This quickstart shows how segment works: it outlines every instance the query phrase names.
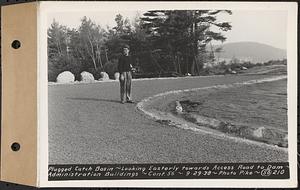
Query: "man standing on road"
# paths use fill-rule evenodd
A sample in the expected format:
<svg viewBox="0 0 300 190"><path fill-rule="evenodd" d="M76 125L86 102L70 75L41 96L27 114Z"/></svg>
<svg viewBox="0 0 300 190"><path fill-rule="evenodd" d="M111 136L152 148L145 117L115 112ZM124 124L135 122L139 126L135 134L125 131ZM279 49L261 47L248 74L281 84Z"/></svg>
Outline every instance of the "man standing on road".
<svg viewBox="0 0 300 190"><path fill-rule="evenodd" d="M127 45L126 44L123 48L123 55L119 58L118 63L118 71L120 74L119 80L120 82L120 91L121 103L124 104L125 102L125 101L129 103L134 103L131 98L131 88L132 74L131 72L133 67L132 64L132 58L129 54L129 46Z"/></svg>

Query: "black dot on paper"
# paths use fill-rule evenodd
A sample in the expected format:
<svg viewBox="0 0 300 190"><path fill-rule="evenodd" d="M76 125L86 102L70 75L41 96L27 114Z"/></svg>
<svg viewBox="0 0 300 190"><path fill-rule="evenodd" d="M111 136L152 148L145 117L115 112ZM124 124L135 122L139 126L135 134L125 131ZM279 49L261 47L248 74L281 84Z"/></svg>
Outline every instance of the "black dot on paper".
<svg viewBox="0 0 300 190"><path fill-rule="evenodd" d="M21 47L21 42L19 40L15 40L13 41L11 46L13 47L11 48L17 49Z"/></svg>
<svg viewBox="0 0 300 190"><path fill-rule="evenodd" d="M16 142L11 145L11 149L14 151L18 151L20 148L20 144Z"/></svg>

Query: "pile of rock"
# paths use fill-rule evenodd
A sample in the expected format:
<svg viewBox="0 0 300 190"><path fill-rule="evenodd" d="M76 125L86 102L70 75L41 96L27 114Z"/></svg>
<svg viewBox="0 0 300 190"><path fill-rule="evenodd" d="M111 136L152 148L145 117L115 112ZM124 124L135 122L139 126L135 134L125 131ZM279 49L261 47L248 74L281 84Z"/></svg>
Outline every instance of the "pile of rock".
<svg viewBox="0 0 300 190"><path fill-rule="evenodd" d="M61 73L57 76L56 82L59 83L70 83L79 82L79 81L75 81L75 76L69 71L65 71ZM94 78L93 74L86 71L84 71L80 73L80 78L80 82L89 83L95 82L95 78ZM105 72L101 72L100 75L100 79L99 77L98 81L106 81L110 80L109 77L109 75ZM114 74L114 76L115 80L119 80L119 76L120 76L118 72Z"/></svg>
<svg viewBox="0 0 300 190"><path fill-rule="evenodd" d="M117 80L119 80L120 75L119 72L116 72L114 75L114 79Z"/></svg>
<svg viewBox="0 0 300 190"><path fill-rule="evenodd" d="M101 76L99 80L100 81L105 81L109 80L109 75L105 72L100 72L100 76Z"/></svg>
<svg viewBox="0 0 300 190"><path fill-rule="evenodd" d="M65 71L61 73L57 76L56 82L59 83L73 83L75 80L75 76L69 71Z"/></svg>
<svg viewBox="0 0 300 190"><path fill-rule="evenodd" d="M81 74L81 81L84 82L94 82L95 81L94 77L91 73L85 71L81 72L80 76Z"/></svg>

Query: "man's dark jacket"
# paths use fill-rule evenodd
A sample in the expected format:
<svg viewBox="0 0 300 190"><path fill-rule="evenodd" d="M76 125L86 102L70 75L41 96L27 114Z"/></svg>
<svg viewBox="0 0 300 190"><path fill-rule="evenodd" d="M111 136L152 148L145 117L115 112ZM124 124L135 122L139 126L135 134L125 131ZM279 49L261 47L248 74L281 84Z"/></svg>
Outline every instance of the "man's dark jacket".
<svg viewBox="0 0 300 190"><path fill-rule="evenodd" d="M132 58L131 56L127 56L123 55L119 58L118 63L118 72L120 73L124 72L128 72L132 70Z"/></svg>

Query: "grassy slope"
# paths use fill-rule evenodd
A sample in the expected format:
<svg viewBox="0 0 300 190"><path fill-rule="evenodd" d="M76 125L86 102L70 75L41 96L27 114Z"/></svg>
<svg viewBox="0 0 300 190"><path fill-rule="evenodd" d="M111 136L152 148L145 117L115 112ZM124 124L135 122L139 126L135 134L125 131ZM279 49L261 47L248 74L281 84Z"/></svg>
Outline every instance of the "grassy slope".
<svg viewBox="0 0 300 190"><path fill-rule="evenodd" d="M216 92L201 94L201 92L190 94L189 99L192 102L197 102L193 105L183 104L184 108L187 112L193 112L208 117L236 124L243 125L262 126L268 128L277 128L286 131L287 129L287 80L282 80L271 82L246 86L236 88L222 89Z"/></svg>

